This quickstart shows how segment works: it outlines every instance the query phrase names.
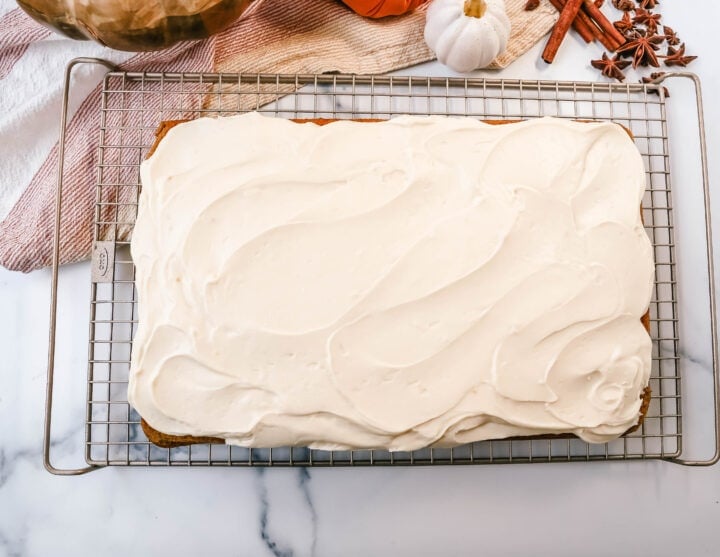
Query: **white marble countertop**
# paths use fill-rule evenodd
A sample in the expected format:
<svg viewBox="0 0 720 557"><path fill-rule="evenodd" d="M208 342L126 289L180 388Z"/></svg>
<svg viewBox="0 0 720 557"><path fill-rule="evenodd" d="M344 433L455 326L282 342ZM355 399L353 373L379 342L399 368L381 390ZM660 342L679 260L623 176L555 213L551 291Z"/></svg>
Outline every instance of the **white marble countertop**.
<svg viewBox="0 0 720 557"><path fill-rule="evenodd" d="M25 275L0 269L0 478L0 556L121 555L377 555L381 554L446 555L719 555L720 466L694 469L664 462L647 462L384 469L103 469L81 477L54 477L43 470L41 448L50 280L48 269ZM709 378L708 305L702 285L702 246L691 233L693 220L702 225L695 134L691 119L681 118L670 133L678 227L689 231L678 249L680 270L680 308L683 334L681 370L688 377ZM89 264L83 263L61 269L57 388L53 451L60 465L82 464L89 286ZM720 107L712 98L720 88L720 63L711 57L720 7L712 0L673 3L662 1L664 17L703 57L690 68L701 76L706 93L706 115L711 179L720 188ZM564 45L552 67L539 62L541 44L499 75L509 77L583 80L598 76L585 64L598 48L587 49L573 38ZM686 407L688 450L704 457L711 442L710 406L701 404ZM678 84L668 107L692 115L692 96ZM441 65L433 62L397 73L449 75ZM720 195L714 195L714 215L720 215ZM696 389L707 391L707 380Z"/></svg>

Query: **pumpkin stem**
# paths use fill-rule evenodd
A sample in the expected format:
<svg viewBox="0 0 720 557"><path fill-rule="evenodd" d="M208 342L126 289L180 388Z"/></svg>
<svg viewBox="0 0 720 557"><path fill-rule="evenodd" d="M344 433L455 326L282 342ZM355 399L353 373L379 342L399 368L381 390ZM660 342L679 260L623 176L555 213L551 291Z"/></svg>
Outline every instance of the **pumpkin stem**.
<svg viewBox="0 0 720 557"><path fill-rule="evenodd" d="M464 14L469 17L482 18L486 12L487 8L486 0L465 0L464 5Z"/></svg>

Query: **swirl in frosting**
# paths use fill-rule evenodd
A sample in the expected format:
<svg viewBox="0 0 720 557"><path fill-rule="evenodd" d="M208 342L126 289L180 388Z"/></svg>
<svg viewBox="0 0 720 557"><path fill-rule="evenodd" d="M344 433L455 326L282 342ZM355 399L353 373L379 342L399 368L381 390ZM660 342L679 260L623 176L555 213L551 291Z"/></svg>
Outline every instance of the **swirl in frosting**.
<svg viewBox="0 0 720 557"><path fill-rule="evenodd" d="M470 118L400 117L380 123L341 121L322 126L251 114L218 119L204 118L173 127L141 169L142 191L132 242L139 306L139 324L133 347L128 399L152 427L169 434L223 437L230 444L258 447L302 445L323 449L376 448L407 450L523 435L572 433L589 442L605 442L636 425L651 366L651 340L640 320L649 305L653 280L652 247L642 225L639 209L646 182L641 156L626 132L617 124L576 122L547 118L505 125L489 125Z"/></svg>

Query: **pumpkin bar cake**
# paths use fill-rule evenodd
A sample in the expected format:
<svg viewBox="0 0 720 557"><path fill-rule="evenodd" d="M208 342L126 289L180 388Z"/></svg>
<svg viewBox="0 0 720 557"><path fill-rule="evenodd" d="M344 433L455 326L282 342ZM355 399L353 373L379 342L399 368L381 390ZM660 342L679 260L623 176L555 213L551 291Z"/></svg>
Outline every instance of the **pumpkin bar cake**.
<svg viewBox="0 0 720 557"><path fill-rule="evenodd" d="M653 281L653 252L638 210L646 186L642 159L632 140L621 126L546 118L498 126L468 118L405 116L382 122L335 121L324 126L252 114L217 119L203 118L171 127L141 167L142 190L131 248L137 272L139 323L133 347L128 396L151 440L164 446L213 441L251 447L304 446L319 449L382 448L396 451L521 436L574 435L588 442L606 442L637 426L648 406L651 351L647 314Z"/></svg>

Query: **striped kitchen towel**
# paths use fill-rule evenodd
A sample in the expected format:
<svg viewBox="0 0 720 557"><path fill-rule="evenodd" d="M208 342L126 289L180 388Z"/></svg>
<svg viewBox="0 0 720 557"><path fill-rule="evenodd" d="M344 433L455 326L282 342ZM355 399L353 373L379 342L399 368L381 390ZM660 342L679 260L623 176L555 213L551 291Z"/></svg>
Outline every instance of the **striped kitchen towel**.
<svg viewBox="0 0 720 557"><path fill-rule="evenodd" d="M0 143L4 148L0 182L0 266L27 272L50 265L56 189L58 119L63 68L73 56L96 56L111 60L124 70L256 72L279 73L322 73L330 71L353 73L383 73L433 59L423 39L424 9L399 17L371 20L359 17L337 0L258 0L254 8L229 29L204 41L179 44L160 52L140 53L117 52L92 43L75 42L55 34L31 20L9 0L0 0ZM74 77L66 144L60 258L62 263L84 260L90 253L95 201L95 162L98 128L101 68L83 67ZM546 0L536 11L524 12L525 0L506 0L513 29L508 49L495 63L496 67L506 66L537 42L553 26L558 14Z"/></svg>

